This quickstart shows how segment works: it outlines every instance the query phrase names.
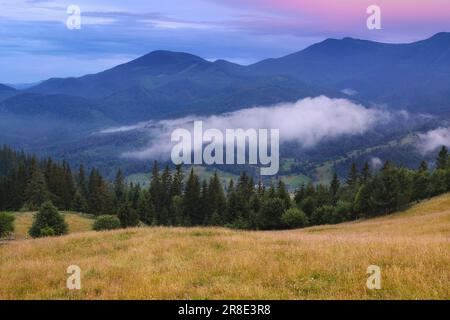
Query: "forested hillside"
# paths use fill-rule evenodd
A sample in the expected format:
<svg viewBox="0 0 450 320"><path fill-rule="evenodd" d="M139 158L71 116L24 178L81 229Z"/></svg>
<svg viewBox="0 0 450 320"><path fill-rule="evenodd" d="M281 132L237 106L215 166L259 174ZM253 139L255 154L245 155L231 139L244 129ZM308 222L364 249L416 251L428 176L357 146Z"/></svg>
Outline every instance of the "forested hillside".
<svg viewBox="0 0 450 320"><path fill-rule="evenodd" d="M103 178L98 169L92 168L88 171L82 166L74 173L67 162L55 162L51 158L43 160L3 147L0 151L0 210L16 211L21 209L38 210L44 202L50 201L59 209L90 213L96 215L108 214L117 215L123 227L131 227L143 223L148 225L185 226L211 225L250 229L280 229L334 223L390 213L405 207L412 202L450 191L450 161L447 149L443 147L437 157L437 167L430 171L425 160L416 171L399 167L387 161L379 171L372 171L368 164L359 169L353 163L345 181L341 181L336 174L329 185L304 185L291 195L282 180L270 185L264 185L243 172L237 181L231 180L228 186L223 186L217 173L208 180L201 181L193 169L185 176L182 166L177 166L174 171L168 166L161 170L155 161L153 168L150 186L145 188L134 184L126 184L122 171L118 170L115 180L110 182Z"/></svg>

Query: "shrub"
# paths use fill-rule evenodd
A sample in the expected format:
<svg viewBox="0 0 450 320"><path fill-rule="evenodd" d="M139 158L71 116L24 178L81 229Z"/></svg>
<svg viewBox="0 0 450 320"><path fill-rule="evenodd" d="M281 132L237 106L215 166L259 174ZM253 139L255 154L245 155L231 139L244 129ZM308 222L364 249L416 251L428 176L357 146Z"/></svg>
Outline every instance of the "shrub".
<svg viewBox="0 0 450 320"><path fill-rule="evenodd" d="M15 216L11 214L7 213L0 213L0 238L6 237L14 231L14 224Z"/></svg>
<svg viewBox="0 0 450 320"><path fill-rule="evenodd" d="M331 222L333 213L334 211L334 206L325 205L324 206L318 207L314 212L311 217L311 222L314 226L315 225L327 224Z"/></svg>
<svg viewBox="0 0 450 320"><path fill-rule="evenodd" d="M131 227L135 227L139 225L139 216L136 210L134 209L129 201L127 201L121 206L120 206L119 210L118 217L122 226L122 227L126 228Z"/></svg>
<svg viewBox="0 0 450 320"><path fill-rule="evenodd" d="M56 207L50 201L46 201L48 202L43 203L39 211L35 214L32 225L29 231L30 236L34 238L41 237L60 235L66 234L68 231L68 226L65 221L63 216L59 213Z"/></svg>
<svg viewBox="0 0 450 320"><path fill-rule="evenodd" d="M338 201L334 210L333 214L332 214L330 223L334 223L334 224L342 222L348 220L352 219L352 215L353 207L351 203L346 201Z"/></svg>
<svg viewBox="0 0 450 320"><path fill-rule="evenodd" d="M281 219L282 214L284 209L284 203L282 199L278 198L269 198L263 202L262 206L257 218L257 229L274 229L280 227Z"/></svg>
<svg viewBox="0 0 450 320"><path fill-rule="evenodd" d="M301 228L307 226L308 222L308 220L306 214L302 211L297 208L290 208L285 211L282 215L281 220L284 225L290 228Z"/></svg>
<svg viewBox="0 0 450 320"><path fill-rule="evenodd" d="M98 231L108 230L112 230L121 228L121 224L119 219L115 216L109 215L102 215L98 217L97 217L93 224L93 230Z"/></svg>
<svg viewBox="0 0 450 320"><path fill-rule="evenodd" d="M311 216L313 213L316 206L316 202L314 198L310 196L308 196L302 201L300 205L300 209L308 216Z"/></svg>

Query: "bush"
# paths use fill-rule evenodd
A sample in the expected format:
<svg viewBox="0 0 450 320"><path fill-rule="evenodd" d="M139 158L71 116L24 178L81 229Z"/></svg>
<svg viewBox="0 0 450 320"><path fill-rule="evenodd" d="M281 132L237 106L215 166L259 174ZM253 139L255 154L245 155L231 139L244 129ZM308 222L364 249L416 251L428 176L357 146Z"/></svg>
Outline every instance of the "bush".
<svg viewBox="0 0 450 320"><path fill-rule="evenodd" d="M331 223L332 218L334 211L334 206L325 205L320 207L315 210L311 217L311 223L314 225L318 225Z"/></svg>
<svg viewBox="0 0 450 320"><path fill-rule="evenodd" d="M308 222L308 220L306 214L302 211L296 208L291 208L287 210L282 214L281 220L284 225L290 228L301 228L307 226Z"/></svg>
<svg viewBox="0 0 450 320"><path fill-rule="evenodd" d="M138 226L139 224L139 216L136 210L134 209L129 201L127 201L119 208L118 217L123 228L134 227Z"/></svg>
<svg viewBox="0 0 450 320"><path fill-rule="evenodd" d="M68 226L65 221L63 216L59 213L56 207L50 201L46 201L48 202L43 203L39 211L35 214L32 225L29 231L30 236L34 238L41 237L53 236L66 234L68 231Z"/></svg>
<svg viewBox="0 0 450 320"><path fill-rule="evenodd" d="M115 216L109 215L102 215L98 217L97 217L93 224L92 228L96 231L111 230L117 229L121 228L121 224L119 219Z"/></svg>
<svg viewBox="0 0 450 320"><path fill-rule="evenodd" d="M353 209L353 207L351 203L346 201L338 201L334 210L333 214L332 214L330 223L336 224L344 221L351 220L353 217L352 213Z"/></svg>
<svg viewBox="0 0 450 320"><path fill-rule="evenodd" d="M266 229L266 230L279 228L281 223L281 217L283 213L284 207L284 203L282 199L278 198L269 198L263 202L260 212L258 214L256 223L258 229Z"/></svg>
<svg viewBox="0 0 450 320"><path fill-rule="evenodd" d="M6 237L10 235L14 230L14 224L15 216L11 214L5 213L0 213L0 238Z"/></svg>

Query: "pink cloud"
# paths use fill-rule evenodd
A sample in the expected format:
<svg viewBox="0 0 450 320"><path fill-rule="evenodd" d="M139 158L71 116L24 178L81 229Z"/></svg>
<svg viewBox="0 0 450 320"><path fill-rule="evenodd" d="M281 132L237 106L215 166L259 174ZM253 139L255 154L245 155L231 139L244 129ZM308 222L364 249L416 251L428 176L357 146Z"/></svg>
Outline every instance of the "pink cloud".
<svg viewBox="0 0 450 320"><path fill-rule="evenodd" d="M318 35L322 34L330 36L346 35L370 38L382 38L388 40L416 40L440 31L450 31L450 0L324 0L320 1L316 0L214 0L222 4L236 8L242 8L243 13L247 10L260 15L260 19L242 19L241 25L257 32L272 33L287 33L299 35ZM366 20L368 16L366 12L367 7L374 4L380 6L382 15L382 30L377 34L366 29Z"/></svg>

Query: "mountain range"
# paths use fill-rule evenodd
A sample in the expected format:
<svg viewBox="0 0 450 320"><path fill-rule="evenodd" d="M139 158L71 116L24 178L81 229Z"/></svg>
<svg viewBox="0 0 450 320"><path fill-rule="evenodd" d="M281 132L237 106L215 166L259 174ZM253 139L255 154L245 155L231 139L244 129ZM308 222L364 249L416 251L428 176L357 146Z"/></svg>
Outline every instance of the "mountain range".
<svg viewBox="0 0 450 320"><path fill-rule="evenodd" d="M390 110L406 110L412 113L424 113L446 118L450 115L450 33L439 33L426 40L405 44L390 44L349 38L339 39L328 39L295 53L279 58L267 59L251 65L245 66L222 60L212 62L188 53L165 51L155 51L129 62L101 72L76 78L52 78L21 90L0 84L0 124L2 128L0 143L9 143L25 147L33 145L35 149L67 145L88 137L96 130L113 125L121 125L154 119L172 118L194 114L203 115L219 114L253 106L264 106L284 102L293 102L302 98L323 95L330 97L347 98L367 106L382 106Z"/></svg>

